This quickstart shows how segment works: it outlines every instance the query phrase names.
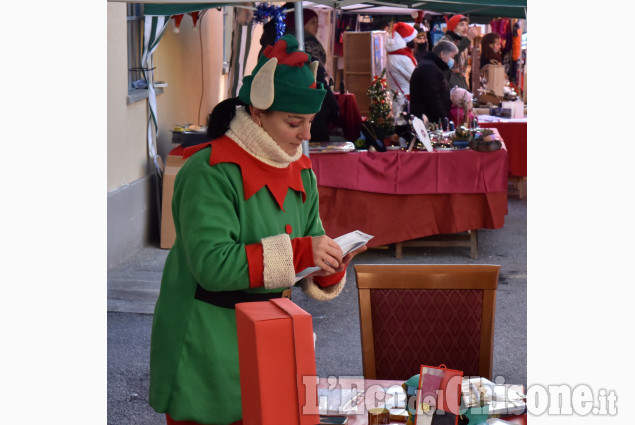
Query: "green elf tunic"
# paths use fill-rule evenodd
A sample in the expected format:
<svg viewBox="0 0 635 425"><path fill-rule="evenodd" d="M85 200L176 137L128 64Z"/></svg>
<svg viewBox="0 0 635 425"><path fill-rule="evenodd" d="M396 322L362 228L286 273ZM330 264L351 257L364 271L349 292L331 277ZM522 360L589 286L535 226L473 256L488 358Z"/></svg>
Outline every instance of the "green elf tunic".
<svg viewBox="0 0 635 425"><path fill-rule="evenodd" d="M166 412L176 421L193 421L203 424L226 425L242 419L235 310L214 305L195 298L197 286L212 292L241 290L248 293L281 291L294 285L295 273L313 265L311 237L323 235L324 231L319 215L317 185L310 161L300 150L292 157L285 153L266 132L256 125L244 108L239 108L226 135L209 143L188 149L183 157L191 155L176 177L172 205L176 239L165 263L160 292L153 318L150 360L150 405L158 412ZM345 276L342 272L328 277L305 278L300 283L304 292L313 299L324 300L335 298L344 286Z"/></svg>

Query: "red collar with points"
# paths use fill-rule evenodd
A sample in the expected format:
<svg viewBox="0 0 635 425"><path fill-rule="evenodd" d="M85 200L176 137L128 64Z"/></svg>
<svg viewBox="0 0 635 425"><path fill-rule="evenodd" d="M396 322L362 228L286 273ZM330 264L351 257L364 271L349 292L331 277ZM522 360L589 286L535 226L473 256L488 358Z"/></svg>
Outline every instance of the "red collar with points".
<svg viewBox="0 0 635 425"><path fill-rule="evenodd" d="M219 163L233 163L238 165L241 171L243 181L245 201L266 185L281 209L284 211L283 205L289 188L301 193L303 202L306 202L306 193L304 189L301 174L302 169L311 169L311 160L303 154L298 160L291 163L285 168L277 168L264 163L251 155L227 136L223 136L213 141L186 148L183 154L184 159L213 144L210 160L210 165L215 165Z"/></svg>

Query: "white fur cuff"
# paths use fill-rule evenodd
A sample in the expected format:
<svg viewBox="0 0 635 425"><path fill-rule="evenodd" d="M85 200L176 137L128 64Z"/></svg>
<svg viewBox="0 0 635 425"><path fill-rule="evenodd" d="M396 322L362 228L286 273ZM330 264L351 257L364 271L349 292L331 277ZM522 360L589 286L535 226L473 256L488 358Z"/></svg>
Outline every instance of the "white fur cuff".
<svg viewBox="0 0 635 425"><path fill-rule="evenodd" d="M264 270L263 277L265 288L270 289L288 287L293 286L295 281L295 271L293 261L293 252L289 234L279 234L281 235L272 236L261 240L263 248L263 266Z"/></svg>
<svg viewBox="0 0 635 425"><path fill-rule="evenodd" d="M340 294L344 287L346 280L346 272L342 279L339 283L323 288L316 284L311 277L306 278L301 281L302 290L306 295L315 300L320 301L326 301L331 300L335 298Z"/></svg>

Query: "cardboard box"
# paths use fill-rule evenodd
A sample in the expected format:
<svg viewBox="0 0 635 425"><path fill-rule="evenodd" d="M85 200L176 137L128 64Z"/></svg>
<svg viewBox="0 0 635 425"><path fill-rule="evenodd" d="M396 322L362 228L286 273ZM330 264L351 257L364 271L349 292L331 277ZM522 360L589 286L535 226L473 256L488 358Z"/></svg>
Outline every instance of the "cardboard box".
<svg viewBox="0 0 635 425"><path fill-rule="evenodd" d="M524 118L524 103L519 100L517 101L505 101L501 103L501 108L510 110L510 118Z"/></svg>
<svg viewBox="0 0 635 425"><path fill-rule="evenodd" d="M288 299L279 298L268 301L236 304L236 315L238 342L243 420L243 425L314 425L319 423L316 369L313 336L312 319L310 315Z"/></svg>
<svg viewBox="0 0 635 425"><path fill-rule="evenodd" d="M179 170L186 160L180 155L175 155L169 154L166 159L166 164L163 176L161 219L160 247L166 249L170 249L174 243L175 239L175 229L172 214L172 201L175 178Z"/></svg>

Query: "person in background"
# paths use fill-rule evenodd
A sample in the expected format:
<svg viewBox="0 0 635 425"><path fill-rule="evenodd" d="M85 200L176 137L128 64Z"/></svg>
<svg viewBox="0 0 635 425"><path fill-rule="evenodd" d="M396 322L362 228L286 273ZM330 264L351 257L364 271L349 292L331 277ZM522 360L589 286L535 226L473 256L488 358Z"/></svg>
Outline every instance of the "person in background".
<svg viewBox="0 0 635 425"><path fill-rule="evenodd" d="M428 50L429 52L428 43L428 34L426 28L423 23L424 14L422 10L418 10L413 17L415 18L414 25L416 35L414 40L413 53L417 62L418 63L423 57Z"/></svg>
<svg viewBox="0 0 635 425"><path fill-rule="evenodd" d="M283 291L295 285L295 274L314 264L321 269L297 282L308 297L318 300L332 300L343 290L346 268L353 255L348 254L343 258L340 246L325 234L320 218L316 177L306 156L302 155L301 141L309 138L312 118L321 106L325 91L316 80L316 61L310 63L309 55L299 50L296 38L288 34L263 51L252 74L244 77L238 98L230 98L218 104L208 118L208 142L185 149L184 156L187 160L176 176L172 208L177 238L165 261L159 296L154 311L151 340L149 404L158 412L166 414L167 425L224 424L242 424L242 411L235 307L235 303L260 301L282 297Z"/></svg>
<svg viewBox="0 0 635 425"><path fill-rule="evenodd" d="M339 104L329 85L328 86L327 76L324 67L320 65L317 69L316 81L321 82L327 91L323 100L320 111L316 113L311 126L311 142L328 142L330 139L330 128L338 123L340 114L339 113Z"/></svg>
<svg viewBox="0 0 635 425"><path fill-rule="evenodd" d="M339 119L339 105L336 98L330 88L329 81L330 77L326 69L326 54L323 46L317 37L319 26L319 21L317 13L310 9L303 9L304 37L304 49L311 57L319 62L317 73L317 81L322 82L327 91L321 108L315 116L311 130L311 136L310 141L317 142L322 142L329 141L329 128L337 123ZM295 34L295 13L292 11L286 14L285 21L287 34Z"/></svg>
<svg viewBox="0 0 635 425"><path fill-rule="evenodd" d="M498 65L502 64L501 41L501 36L497 33L492 32L483 36L481 40L481 46L480 69L482 70L484 66L492 64L493 65Z"/></svg>
<svg viewBox="0 0 635 425"><path fill-rule="evenodd" d="M469 86L466 79L466 72L468 64L468 60L469 48L473 40L477 34L477 30L473 27L469 27L469 19L463 15L457 14L448 20L447 25L447 30L445 35L440 39L451 42L456 45L458 49L458 53L454 62L454 66L446 73L450 87L457 86L469 90Z"/></svg>
<svg viewBox="0 0 635 425"><path fill-rule="evenodd" d="M388 54L387 68L387 81L389 89L398 92L399 95L393 100L393 116L400 117L400 113L404 110L410 96L410 78L417 64L416 60L412 52L412 48L407 46L408 43L412 42L416 36L416 32L412 26L402 22L398 22L393 25L392 34L387 37L386 42L386 50Z"/></svg>
<svg viewBox="0 0 635 425"><path fill-rule="evenodd" d="M446 40L440 40L433 48L431 52L427 52L423 60L417 66L412 75L410 83L410 90L411 96L410 113L423 120L422 115L426 116L430 122L436 122L448 116L451 107L450 88L444 73L452 67L458 49L456 45Z"/></svg>
<svg viewBox="0 0 635 425"><path fill-rule="evenodd" d="M414 40L414 45L413 54L418 64L421 61L425 55L429 51L428 47L427 32L422 28L420 27Z"/></svg>
<svg viewBox="0 0 635 425"><path fill-rule="evenodd" d="M274 18L263 24L263 31L261 37L259 41L261 46L261 48L258 54L258 58L261 56L266 47L273 45L276 41L276 23Z"/></svg>
<svg viewBox="0 0 635 425"><path fill-rule="evenodd" d="M317 37L319 26L319 21L317 13L310 9L303 9L304 39L304 50L320 63L324 67L326 67L326 53L323 46ZM287 13L285 17L286 33L296 35L295 22L295 13L293 11Z"/></svg>

